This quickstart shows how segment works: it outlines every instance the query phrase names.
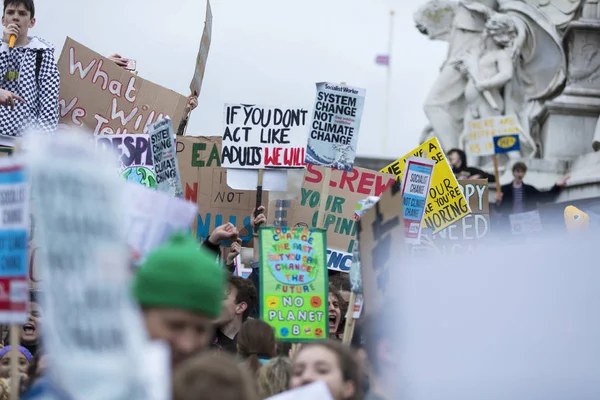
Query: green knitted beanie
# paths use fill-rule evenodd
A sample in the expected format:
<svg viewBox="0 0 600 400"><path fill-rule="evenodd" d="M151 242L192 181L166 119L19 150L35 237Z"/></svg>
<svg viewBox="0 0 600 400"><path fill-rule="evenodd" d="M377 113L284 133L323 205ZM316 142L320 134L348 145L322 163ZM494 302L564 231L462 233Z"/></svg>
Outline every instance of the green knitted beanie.
<svg viewBox="0 0 600 400"><path fill-rule="evenodd" d="M133 293L141 307L174 308L201 314L211 318L217 318L220 314L224 295L225 283L224 271L218 266L215 255L208 251L199 247L195 240L188 234L178 233L171 237L168 242L148 254L145 260L135 273L133 285Z"/></svg>

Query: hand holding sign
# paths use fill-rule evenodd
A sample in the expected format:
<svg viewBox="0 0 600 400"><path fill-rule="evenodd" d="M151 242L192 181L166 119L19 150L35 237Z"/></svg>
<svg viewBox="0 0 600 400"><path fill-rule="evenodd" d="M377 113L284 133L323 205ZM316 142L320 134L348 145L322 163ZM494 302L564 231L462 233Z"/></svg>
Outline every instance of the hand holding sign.
<svg viewBox="0 0 600 400"><path fill-rule="evenodd" d="M239 232L235 226L231 223L227 223L218 227L213 231L208 239L209 242L214 245L219 245L223 241L232 241L236 240L239 236Z"/></svg>

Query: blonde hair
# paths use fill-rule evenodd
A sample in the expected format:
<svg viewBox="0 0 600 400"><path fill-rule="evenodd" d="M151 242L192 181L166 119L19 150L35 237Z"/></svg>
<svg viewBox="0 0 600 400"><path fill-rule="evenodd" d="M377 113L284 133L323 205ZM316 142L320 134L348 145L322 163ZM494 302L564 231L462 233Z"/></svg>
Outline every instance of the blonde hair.
<svg viewBox="0 0 600 400"><path fill-rule="evenodd" d="M265 399L288 390L290 380L292 372L292 362L286 357L277 357L272 359L259 369L257 382L260 399Z"/></svg>

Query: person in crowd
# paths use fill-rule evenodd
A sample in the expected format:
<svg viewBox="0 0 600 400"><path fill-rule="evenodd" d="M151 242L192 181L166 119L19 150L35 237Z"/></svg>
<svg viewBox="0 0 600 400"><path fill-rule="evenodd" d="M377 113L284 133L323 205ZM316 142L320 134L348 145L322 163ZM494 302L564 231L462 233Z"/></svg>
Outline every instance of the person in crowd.
<svg viewBox="0 0 600 400"><path fill-rule="evenodd" d="M171 351L171 361L174 366L209 346L214 333L213 322L220 314L225 284L225 273L217 263L213 253L208 252L205 248L199 247L192 236L178 232L165 243L148 254L144 262L135 272L133 279L133 294L142 309L147 330L151 339L162 340L169 344Z"/></svg>
<svg viewBox="0 0 600 400"><path fill-rule="evenodd" d="M212 343L212 347L226 351L235 354L237 351L237 336L243 324L248 318L257 301L257 293L256 289L251 281L237 276L229 275L224 298L221 314L215 322L217 330Z"/></svg>
<svg viewBox="0 0 600 400"><path fill-rule="evenodd" d="M278 357L273 358L261 367L258 373L257 385L259 398L263 400L278 394L284 392L288 389L292 373L292 364L290 359L286 357Z"/></svg>
<svg viewBox="0 0 600 400"><path fill-rule="evenodd" d="M397 330L394 325L394 319L390 318L386 315L384 309L363 318L360 324L362 336L364 334L364 342L369 370L369 390L364 400L389 400L398 398L399 380L398 372L399 363L397 339L394 335Z"/></svg>
<svg viewBox="0 0 600 400"><path fill-rule="evenodd" d="M30 29L36 24L34 0L4 0L4 8L2 22L4 27L2 41L0 48L0 73L3 78L0 82L0 89L11 93L1 92L10 107L0 107L0 133L5 136L20 137L26 129L32 129L44 132L52 132L56 130L58 125L58 99L60 83L60 78L54 54L54 47L46 41L38 37L28 35ZM10 41L12 36L16 37L14 48L9 48Z"/></svg>
<svg viewBox="0 0 600 400"><path fill-rule="evenodd" d="M260 280L259 257L260 254L259 247L258 233L254 232L253 242L253 260L250 264L252 271L248 278L255 286L257 293L260 292ZM254 227L259 227L266 224L265 207L261 205L258 209L258 215L256 215L256 209L253 210L251 220L251 227L254 231ZM254 318L259 318L260 306L258 300L251 314Z"/></svg>
<svg viewBox="0 0 600 400"><path fill-rule="evenodd" d="M294 389L318 381L323 381L328 387L333 400L362 400L361 379L361 372L354 356L349 348L336 341L327 340L308 344L303 344L293 358L292 375L290 381L290 388Z"/></svg>
<svg viewBox="0 0 600 400"><path fill-rule="evenodd" d="M495 177L493 174L489 174L477 168L467 166L467 159L466 155L464 151L456 148L453 148L447 152L447 156L452 168L454 174L457 179L488 179L488 182L495 182Z"/></svg>
<svg viewBox="0 0 600 400"><path fill-rule="evenodd" d="M329 276L329 283L338 293L342 298L345 303L349 303L351 293L351 289L349 275L348 273L340 272Z"/></svg>
<svg viewBox="0 0 600 400"><path fill-rule="evenodd" d="M277 346L274 329L267 323L258 319L248 319L242 326L237 337L237 352L240 357L245 360L245 364L252 373L255 376L263 364L267 363L270 359L276 356L277 352Z"/></svg>
<svg viewBox="0 0 600 400"><path fill-rule="evenodd" d="M254 379L246 369L236 361L234 357L226 353L212 353L208 352L192 357L185 362L174 372L172 385L173 393L172 400L258 400Z"/></svg>
<svg viewBox="0 0 600 400"><path fill-rule="evenodd" d="M235 258L241 253L242 243L241 239L238 239L231 244L227 252L225 265L227 270L231 273L235 273Z"/></svg>
<svg viewBox="0 0 600 400"><path fill-rule="evenodd" d="M345 316L343 309L344 307L347 310L347 304L344 306L344 302L340 294L332 285L329 286L328 301L329 334L331 339L340 339L343 335Z"/></svg>
<svg viewBox="0 0 600 400"><path fill-rule="evenodd" d="M11 360L11 353L12 346L9 345L0 350L0 400L8 399L10 392L10 379L12 379L10 366ZM33 355L24 347L18 345L19 355L18 364L20 393L22 393L26 388L28 384L28 370L31 363L33 363L34 359Z"/></svg>
<svg viewBox="0 0 600 400"><path fill-rule="evenodd" d="M540 191L532 185L525 184L523 181L527 171L527 167L525 163L521 162L516 162L512 167L513 182L502 186L500 191L496 192L496 207L499 212L503 214L512 214L526 212L536 209L538 203L554 201L570 177L568 175L558 182L547 192Z"/></svg>
<svg viewBox="0 0 600 400"><path fill-rule="evenodd" d="M36 356L41 346L41 332L43 313L39 301L40 292L31 290L30 294L29 313L28 322L21 326L20 337L20 341L23 346L28 349L31 354Z"/></svg>

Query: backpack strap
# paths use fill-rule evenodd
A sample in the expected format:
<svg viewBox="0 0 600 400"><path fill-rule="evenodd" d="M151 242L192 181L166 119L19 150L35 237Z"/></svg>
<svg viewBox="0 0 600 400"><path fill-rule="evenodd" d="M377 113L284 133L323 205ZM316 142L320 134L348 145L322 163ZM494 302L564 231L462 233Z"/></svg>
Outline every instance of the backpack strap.
<svg viewBox="0 0 600 400"><path fill-rule="evenodd" d="M40 50L36 50L36 55L35 74L35 78L38 88L39 86L39 75L40 73L43 56L43 52Z"/></svg>

